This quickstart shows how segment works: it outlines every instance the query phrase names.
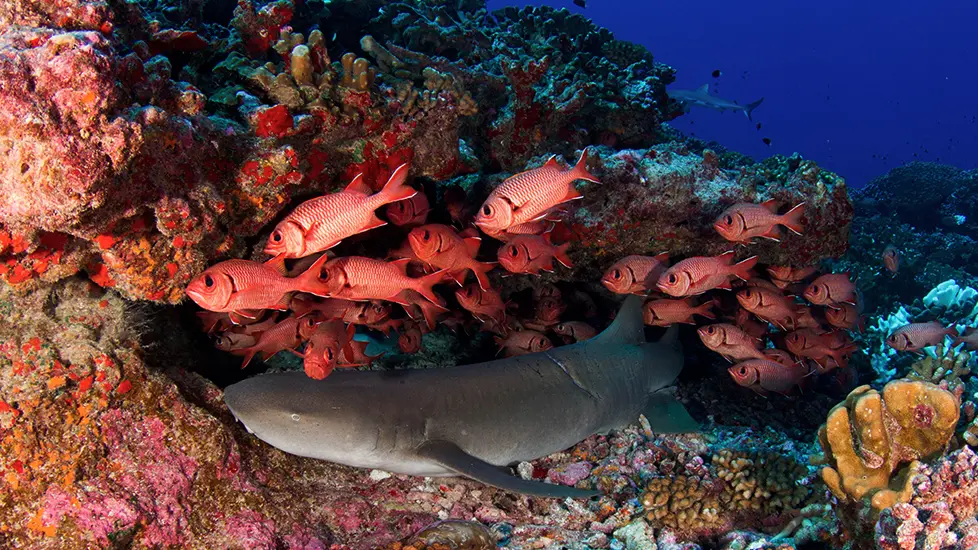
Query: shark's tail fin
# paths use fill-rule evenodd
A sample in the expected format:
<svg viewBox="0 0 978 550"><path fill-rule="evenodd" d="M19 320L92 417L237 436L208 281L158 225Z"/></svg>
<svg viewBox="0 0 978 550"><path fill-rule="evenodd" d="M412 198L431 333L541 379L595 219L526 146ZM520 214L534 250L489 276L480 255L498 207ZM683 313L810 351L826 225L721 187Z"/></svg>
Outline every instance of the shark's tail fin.
<svg viewBox="0 0 978 550"><path fill-rule="evenodd" d="M745 106L744 111L747 118L752 122L752 113L754 109L755 109L763 102L764 98L763 97L758 100Z"/></svg>

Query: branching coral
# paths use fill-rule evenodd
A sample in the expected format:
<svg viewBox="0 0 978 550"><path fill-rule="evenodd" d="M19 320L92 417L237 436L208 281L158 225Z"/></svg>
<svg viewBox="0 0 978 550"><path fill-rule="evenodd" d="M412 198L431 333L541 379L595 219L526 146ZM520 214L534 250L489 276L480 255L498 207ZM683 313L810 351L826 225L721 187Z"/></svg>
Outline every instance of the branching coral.
<svg viewBox="0 0 978 550"><path fill-rule="evenodd" d="M951 391L958 387L963 385L962 377L971 374L969 363L972 353L965 351L956 351L952 348L948 348L943 344L936 346L935 357L926 356L914 362L911 366L911 372L907 375L910 379L926 381L938 385L944 382Z"/></svg>
<svg viewBox="0 0 978 550"><path fill-rule="evenodd" d="M811 494L810 488L798 481L808 476L808 468L790 458L771 452L749 452L722 450L713 456L707 475L687 475L653 478L641 498L649 521L653 526L668 527L688 533L702 533L727 529L736 518L748 515L768 517L791 512L800 507Z"/></svg>

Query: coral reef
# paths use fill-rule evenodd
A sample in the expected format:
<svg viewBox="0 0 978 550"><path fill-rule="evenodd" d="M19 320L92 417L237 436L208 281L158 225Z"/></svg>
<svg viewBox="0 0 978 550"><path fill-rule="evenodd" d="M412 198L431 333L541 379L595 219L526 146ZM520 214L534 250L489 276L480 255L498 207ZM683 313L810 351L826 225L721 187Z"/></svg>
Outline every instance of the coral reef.
<svg viewBox="0 0 978 550"><path fill-rule="evenodd" d="M898 503L907 503L913 494L913 479L927 461L941 456L947 447L958 421L960 402L954 394L931 383L920 381L899 380L888 383L880 393L865 386L853 390L844 402L833 408L818 434L819 443L824 454L812 460L826 465L821 470L822 478L838 501L836 509L842 523L857 540L867 535L859 531L874 523L880 512Z"/></svg>

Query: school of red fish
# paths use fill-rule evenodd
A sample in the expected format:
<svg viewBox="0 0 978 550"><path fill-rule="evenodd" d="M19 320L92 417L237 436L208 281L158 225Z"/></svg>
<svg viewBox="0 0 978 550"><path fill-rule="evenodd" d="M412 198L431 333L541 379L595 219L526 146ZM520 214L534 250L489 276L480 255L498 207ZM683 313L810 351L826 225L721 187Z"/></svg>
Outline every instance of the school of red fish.
<svg viewBox="0 0 978 550"><path fill-rule="evenodd" d="M454 186L444 192L445 211L456 226L426 222L432 210L426 195L407 184L409 165L399 166L376 194L358 176L343 190L303 202L278 223L269 236L264 252L273 257L264 263L235 259L211 266L187 285L186 294L203 309L198 315L219 349L244 357L242 369L257 355L264 359L286 350L303 358L305 373L313 379L325 379L334 369L368 365L379 356L366 355L367 342L353 340L358 327L397 335L398 348L406 354L420 351L424 335L441 324L453 330L484 330L493 333L501 352L508 356L549 350L555 341L569 343L594 337L598 330L583 320L561 320L570 299L583 304L584 316L595 317L597 308L585 292L566 297L554 284L534 287L532 318L517 318L516 309L492 288L488 273L498 266L512 274L535 274L573 265L566 252L570 243L552 243L551 231L566 203L582 197L575 181L600 182L587 171L587 149L573 167L564 169L553 156L542 166L511 176L494 189L474 215L466 207L466 193ZM613 294L645 296L643 314L646 325L696 324L695 316L717 322L697 328L702 343L734 364L728 370L735 383L761 393L775 392L787 394L814 375L845 368L856 347L848 331L862 330L862 299L847 273L819 273L812 267L770 266L758 276L756 255L735 263L733 250L715 257L689 257L669 266L669 255L622 257L607 269L600 282ZM758 238L780 241L787 232L802 234L806 205L798 203L782 214L774 200L758 204L737 203L722 212L713 225L719 236L734 245L749 246ZM390 250L386 259L357 256L330 257L329 250L351 236L390 224L404 229L403 245ZM886 342L896 350L917 352L957 332L936 323L912 323L892 333ZM481 233L499 242L494 263L478 259L485 247ZM455 285L454 299L466 313L452 309L434 285ZM900 255L891 245L882 255L885 268L896 273ZM965 334L958 338L970 346L976 335ZM386 222L375 213L384 206ZM405 311L403 317L394 310L395 303Z"/></svg>

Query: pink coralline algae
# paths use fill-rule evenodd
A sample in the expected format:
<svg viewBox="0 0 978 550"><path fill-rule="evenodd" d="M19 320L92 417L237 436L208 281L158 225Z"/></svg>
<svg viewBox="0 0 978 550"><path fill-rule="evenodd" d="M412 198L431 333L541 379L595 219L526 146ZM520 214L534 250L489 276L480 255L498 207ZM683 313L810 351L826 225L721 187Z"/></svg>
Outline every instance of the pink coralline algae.
<svg viewBox="0 0 978 550"><path fill-rule="evenodd" d="M948 455L932 466L924 465L913 477L914 494L909 503L899 503L882 513L876 527L877 547L886 550L910 550L914 549L937 550L954 548L967 549L978 547L978 522L975 517L978 507L978 457L970 447L965 447Z"/></svg>

